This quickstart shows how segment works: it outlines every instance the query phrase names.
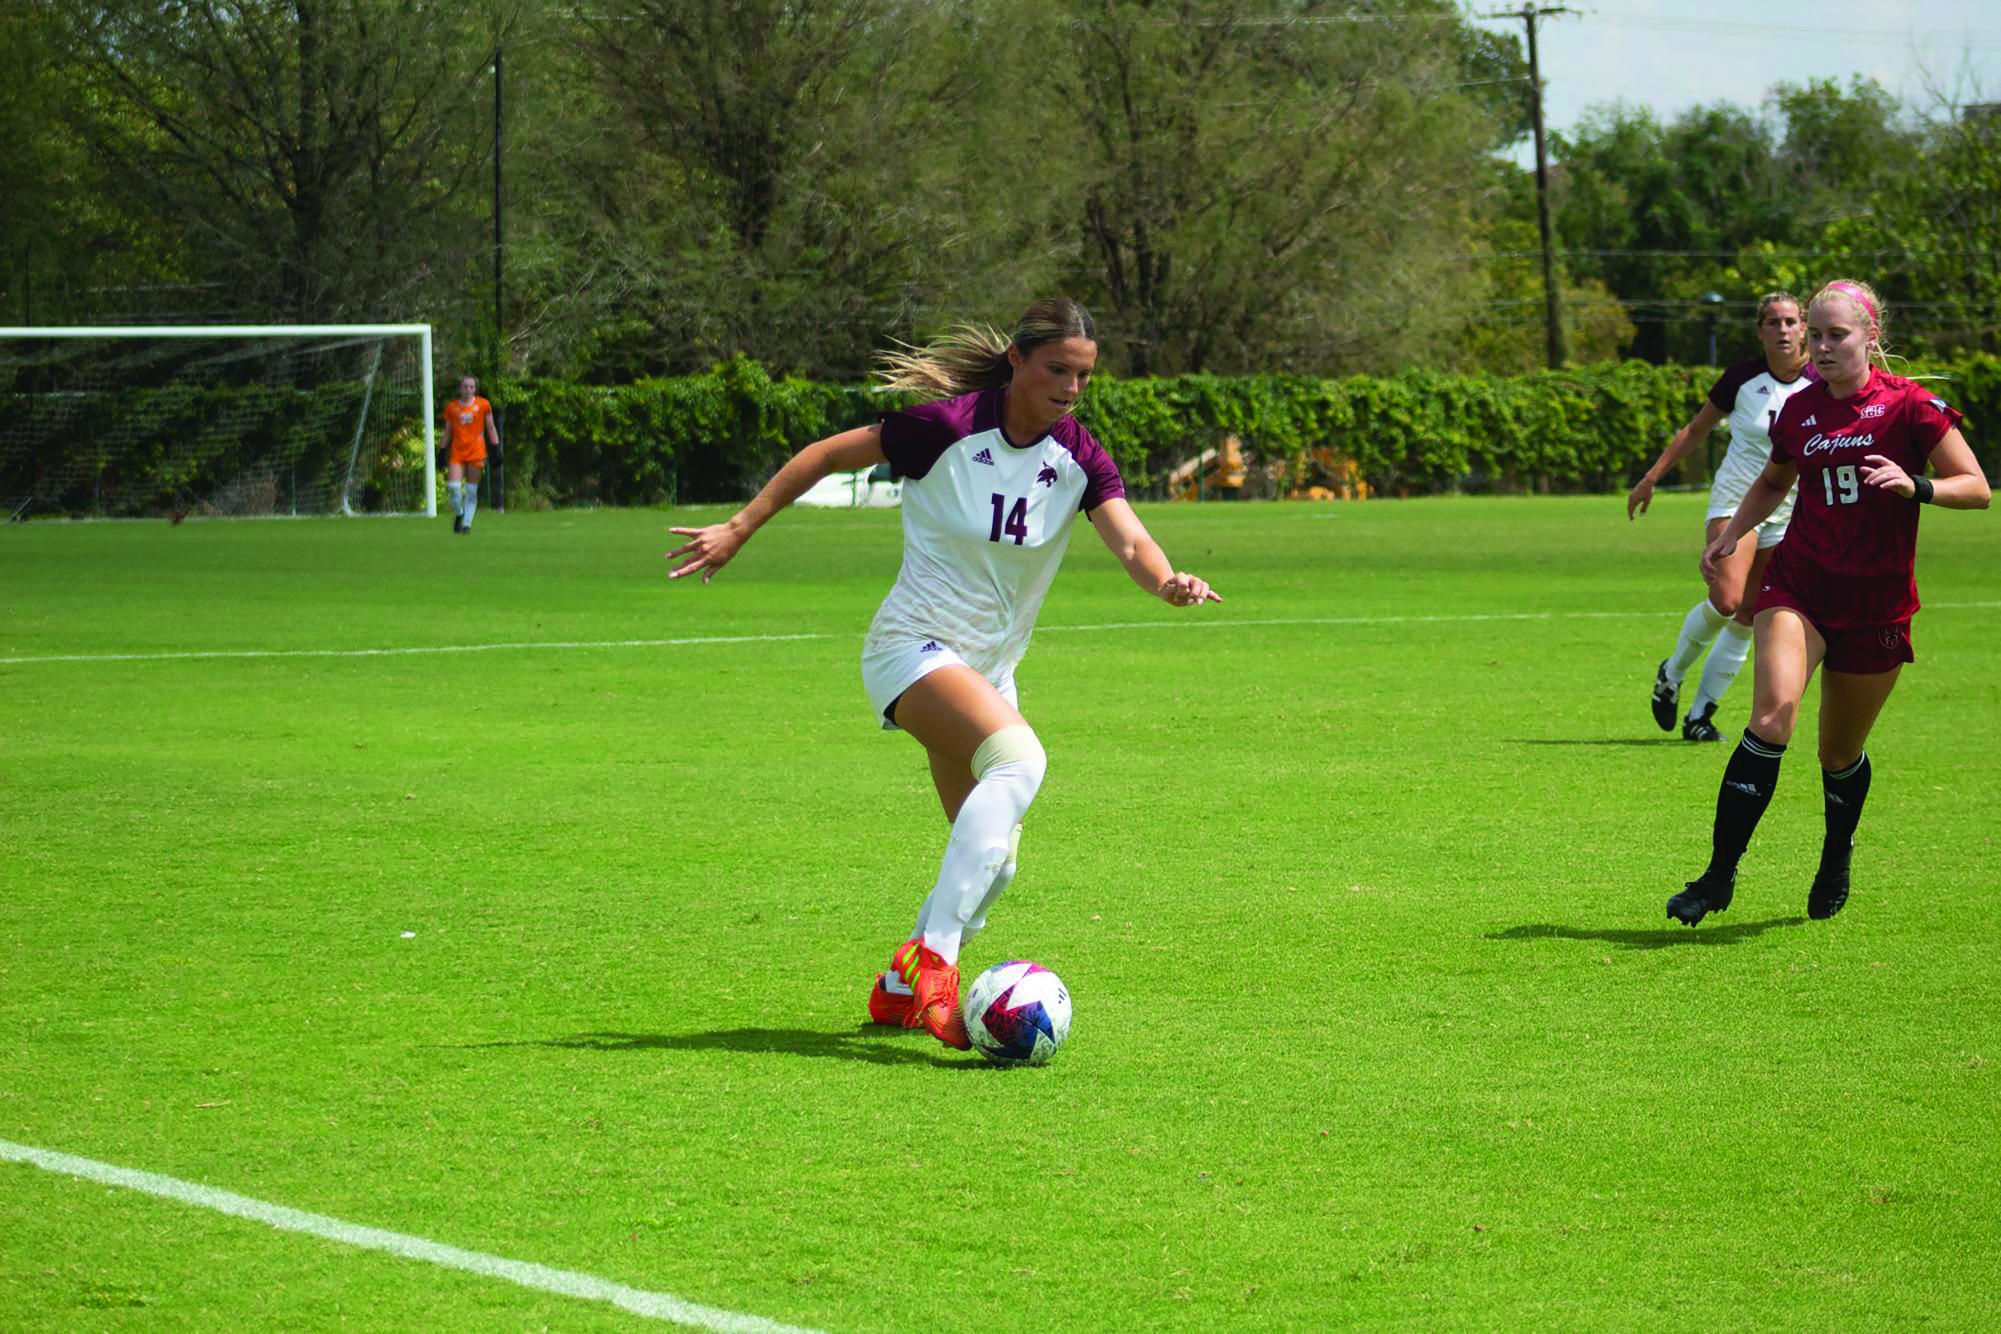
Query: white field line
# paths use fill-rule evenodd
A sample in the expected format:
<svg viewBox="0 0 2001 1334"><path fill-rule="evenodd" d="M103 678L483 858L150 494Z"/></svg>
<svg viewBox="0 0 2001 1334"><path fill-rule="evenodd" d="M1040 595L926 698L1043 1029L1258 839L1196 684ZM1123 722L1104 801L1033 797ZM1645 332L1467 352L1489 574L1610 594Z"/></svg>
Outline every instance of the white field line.
<svg viewBox="0 0 2001 1334"><path fill-rule="evenodd" d="M363 658L483 653L490 652L605 650L842 640L859 638L849 634L799 633L578 641L519 641L478 644L327 649L181 651L0 657L0 667L47 664L310 658ZM1038 626L1037 634L1168 629L1229 629L1245 627L1377 626L1580 620L1655 619L1683 615L1682 611L1570 611L1550 612L1421 614L1381 616L1283 618L1223 618L1194 611L1180 619ZM1927 604L1925 610L2001 609L2001 600Z"/></svg>
<svg viewBox="0 0 2001 1334"><path fill-rule="evenodd" d="M461 1249L424 1239L260 1201L204 1185L0 1140L0 1159L33 1165L55 1173L139 1191L292 1231L506 1281L532 1289L585 1300L607 1302L638 1315L727 1334L811 1334L794 1326L688 1302L669 1294L636 1289L592 1275Z"/></svg>

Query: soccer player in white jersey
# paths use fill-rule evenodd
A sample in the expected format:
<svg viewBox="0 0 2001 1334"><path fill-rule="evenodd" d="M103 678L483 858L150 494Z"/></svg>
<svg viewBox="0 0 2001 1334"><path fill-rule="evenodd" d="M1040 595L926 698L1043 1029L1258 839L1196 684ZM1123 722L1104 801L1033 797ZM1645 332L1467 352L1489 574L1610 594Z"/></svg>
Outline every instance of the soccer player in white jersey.
<svg viewBox="0 0 2001 1334"><path fill-rule="evenodd" d="M732 519L703 528L670 530L689 541L668 554L674 579L701 572L705 584L766 521L829 473L887 464L902 482L903 563L898 579L876 615L861 652L863 684L882 727L909 732L923 747L951 830L936 882L919 910L915 931L894 952L868 997L871 1020L924 1028L950 1047L970 1046L959 1008L959 954L1014 877L1022 821L1045 776L1046 753L1019 710L1014 674L1068 542L1072 521L1081 512L1139 587L1177 607L1222 600L1203 579L1174 569L1124 498L1123 482L1112 460L1070 413L1093 373L1098 354L1092 317L1073 300L1049 298L1029 307L1011 338L969 326L932 345L883 357L885 383L931 400L805 447Z"/></svg>
<svg viewBox="0 0 2001 1334"><path fill-rule="evenodd" d="M1716 382L1695 417L1678 432L1628 495L1628 517L1647 511L1661 477L1704 442L1713 428L1728 418L1731 442L1714 476L1706 518L1705 545L1717 538L1770 458L1770 429L1785 402L1817 379L1806 360L1802 306L1796 297L1780 290L1760 298L1756 330L1764 355L1730 366ZM1714 722L1717 705L1746 662L1753 640L1751 596L1790 520L1794 499L1790 494L1758 528L1756 544L1739 544L1734 554L1704 572L1709 591L1686 615L1672 653L1658 666L1650 703L1654 720L1664 732L1674 729L1682 683L1696 661L1708 653L1699 685L1682 722L1682 737L1692 741L1718 741L1721 735Z"/></svg>

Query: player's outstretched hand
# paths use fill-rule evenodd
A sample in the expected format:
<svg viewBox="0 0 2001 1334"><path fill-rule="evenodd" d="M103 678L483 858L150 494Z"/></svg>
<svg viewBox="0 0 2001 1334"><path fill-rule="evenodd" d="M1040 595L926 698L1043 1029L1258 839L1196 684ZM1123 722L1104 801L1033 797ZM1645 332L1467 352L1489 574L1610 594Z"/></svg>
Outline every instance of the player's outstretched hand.
<svg viewBox="0 0 2001 1334"><path fill-rule="evenodd" d="M1207 582L1194 575L1183 572L1176 572L1159 588L1159 596L1173 606L1189 606L1211 601L1220 603L1223 599L1211 589Z"/></svg>
<svg viewBox="0 0 2001 1334"><path fill-rule="evenodd" d="M1722 534L1716 539L1705 547L1700 560L1700 570L1705 580L1712 583L1719 577L1721 561L1733 553L1737 544L1736 540L1725 541Z"/></svg>
<svg viewBox="0 0 2001 1334"><path fill-rule="evenodd" d="M1635 518L1636 512L1642 514L1647 512L1655 491L1655 484L1649 477L1643 476L1630 492L1627 501L1627 510L1629 521Z"/></svg>
<svg viewBox="0 0 2001 1334"><path fill-rule="evenodd" d="M669 528L672 534L689 538L685 544L665 554L665 558L671 561L688 558L670 572L669 579L677 579L699 572L705 584L733 558L744 542L745 536L729 522L698 528Z"/></svg>
<svg viewBox="0 0 2001 1334"><path fill-rule="evenodd" d="M1865 484L1890 491L1907 499L1915 495L1916 487L1911 477L1897 463L1882 455L1871 455L1864 458L1860 474Z"/></svg>

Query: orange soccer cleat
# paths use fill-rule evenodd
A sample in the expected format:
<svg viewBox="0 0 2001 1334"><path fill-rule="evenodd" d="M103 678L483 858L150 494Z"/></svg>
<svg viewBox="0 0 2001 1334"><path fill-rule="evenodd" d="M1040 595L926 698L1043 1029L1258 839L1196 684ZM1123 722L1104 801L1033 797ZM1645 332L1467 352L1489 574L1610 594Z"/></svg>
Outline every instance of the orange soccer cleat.
<svg viewBox="0 0 2001 1334"><path fill-rule="evenodd" d="M885 987L886 973L878 973L868 998L869 1021L875 1024L893 1027L905 1027L915 998L909 993L891 991Z"/></svg>
<svg viewBox="0 0 2001 1334"><path fill-rule="evenodd" d="M903 1021L905 1027L922 1027L946 1045L962 1050L970 1049L971 1043L959 1009L959 970L914 938L899 948L893 960L893 966L913 992L908 1013Z"/></svg>

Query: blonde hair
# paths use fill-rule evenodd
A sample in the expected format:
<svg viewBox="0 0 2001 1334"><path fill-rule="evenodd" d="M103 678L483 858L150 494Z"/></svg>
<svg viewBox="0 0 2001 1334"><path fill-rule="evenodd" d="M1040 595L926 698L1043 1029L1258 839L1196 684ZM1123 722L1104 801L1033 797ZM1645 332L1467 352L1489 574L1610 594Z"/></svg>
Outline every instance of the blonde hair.
<svg viewBox="0 0 2001 1334"><path fill-rule="evenodd" d="M1047 298L1033 303L1023 314L1011 339L986 325L962 324L924 346L902 344L877 356L877 376L885 388L912 392L927 398L952 397L1005 384L1014 372L1007 354L1012 347L1026 356L1037 346L1071 337L1095 340L1095 323L1083 306L1069 298Z"/></svg>
<svg viewBox="0 0 2001 1334"><path fill-rule="evenodd" d="M1856 279L1837 278L1826 283L1817 291L1809 305L1809 310L1837 297L1848 302L1866 317L1871 336L1869 360L1887 373L1891 355L1888 349L1886 335L1888 311L1884 302L1870 285Z"/></svg>
<svg viewBox="0 0 2001 1334"><path fill-rule="evenodd" d="M1781 289L1776 289L1761 296L1758 301L1754 323L1761 326L1771 306L1783 303L1790 303L1800 310L1803 318L1806 306L1791 292Z"/></svg>

